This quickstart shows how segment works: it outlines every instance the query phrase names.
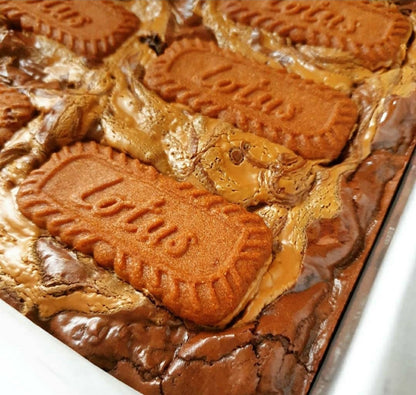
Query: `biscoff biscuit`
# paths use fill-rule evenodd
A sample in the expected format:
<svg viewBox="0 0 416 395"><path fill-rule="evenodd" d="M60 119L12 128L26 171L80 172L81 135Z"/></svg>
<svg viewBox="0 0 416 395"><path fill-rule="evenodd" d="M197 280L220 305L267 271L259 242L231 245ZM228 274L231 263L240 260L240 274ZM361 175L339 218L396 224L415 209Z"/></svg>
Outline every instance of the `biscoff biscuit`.
<svg viewBox="0 0 416 395"><path fill-rule="evenodd" d="M402 62L404 55L403 47L409 38L412 31L410 21L394 7L388 6L383 2L355 1L318 1L310 0L298 1L288 0L242 1L217 1L218 10L232 21L274 33L289 39L293 44L305 44L339 49L351 53L363 65L372 70L382 67L398 65Z"/></svg>
<svg viewBox="0 0 416 395"><path fill-rule="evenodd" d="M261 218L220 197L160 174L154 169L102 145L90 141L67 147L52 156L49 161L29 176L21 185L17 198L20 210L36 224L81 252L93 255L97 263L103 266L113 268L117 274L136 288L152 295L178 316L206 326L223 326L241 310L256 288L257 283L270 262L272 241L271 233Z"/></svg>
<svg viewBox="0 0 416 395"><path fill-rule="evenodd" d="M13 134L17 130L29 121L33 117L34 109L29 99L25 94L21 93L15 88L0 84L0 146L1 148L4 144Z"/></svg>
<svg viewBox="0 0 416 395"><path fill-rule="evenodd" d="M307 159L321 159L332 160L338 157L353 131L357 116L357 108L354 102L344 94L321 84L302 79L298 75L281 70L273 69L226 50L219 48L212 42L185 39L174 43L160 56L147 67L143 82L167 101L174 101L188 105L195 111L211 117L222 119L240 128L285 146Z"/></svg>
<svg viewBox="0 0 416 395"><path fill-rule="evenodd" d="M64 45L77 54L84 56L89 59L99 59L112 53L120 45L138 28L139 22L138 18L132 13L110 1L88 1L72 0L56 1L52 0L42 1L13 1L1 0L0 5L0 11L10 22L20 24L22 29L46 36Z"/></svg>

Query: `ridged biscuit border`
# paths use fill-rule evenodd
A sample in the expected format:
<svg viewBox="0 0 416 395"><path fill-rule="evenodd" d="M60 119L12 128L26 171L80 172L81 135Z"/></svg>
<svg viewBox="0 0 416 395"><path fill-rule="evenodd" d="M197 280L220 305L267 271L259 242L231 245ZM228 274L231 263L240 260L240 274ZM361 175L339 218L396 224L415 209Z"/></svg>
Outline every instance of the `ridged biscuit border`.
<svg viewBox="0 0 416 395"><path fill-rule="evenodd" d="M32 172L21 185L17 197L19 207L23 214L31 219L39 226L47 229L53 235L82 252L99 256L102 248L108 248L107 241L95 235L81 220L69 216L46 196L42 194L42 187L49 175L68 159L93 154L114 162L131 175L139 178L145 170L150 178L164 177L174 193L193 203L196 207L213 212L223 218L232 219L241 229L241 235L238 242L238 253L229 264L227 271L209 284L201 283L196 278L193 284L186 283L168 271L153 270L149 262L133 267L129 266L127 255L115 247L114 271L133 286L158 298L170 309L178 315L203 325L215 325L223 320L233 312L250 289L253 282L258 276L258 272L265 268L271 253L271 233L261 218L237 205L229 203L223 198L199 189L188 183L181 183L160 174L154 169L111 149L93 142L88 142L65 147L59 152L52 155L49 161L40 168ZM147 265L146 272L153 274L146 287L136 281Z"/></svg>

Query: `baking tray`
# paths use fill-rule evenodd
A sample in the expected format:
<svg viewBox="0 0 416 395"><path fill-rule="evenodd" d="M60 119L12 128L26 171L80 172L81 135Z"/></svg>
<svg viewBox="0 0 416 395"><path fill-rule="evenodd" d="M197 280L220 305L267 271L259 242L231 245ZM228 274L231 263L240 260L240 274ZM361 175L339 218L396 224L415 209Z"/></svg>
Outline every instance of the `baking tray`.
<svg viewBox="0 0 416 395"><path fill-rule="evenodd" d="M414 152L405 172L395 197L354 291L336 330L320 369L310 390L310 395L391 394L409 395L415 393L416 383L416 287L416 231L415 227L416 215L416 152Z"/></svg>
<svg viewBox="0 0 416 395"><path fill-rule="evenodd" d="M1 319L0 332L0 395L83 395L88 394L93 395L97 394L104 395L135 395L139 393L94 365L64 344L33 323L0 299L0 315Z"/></svg>

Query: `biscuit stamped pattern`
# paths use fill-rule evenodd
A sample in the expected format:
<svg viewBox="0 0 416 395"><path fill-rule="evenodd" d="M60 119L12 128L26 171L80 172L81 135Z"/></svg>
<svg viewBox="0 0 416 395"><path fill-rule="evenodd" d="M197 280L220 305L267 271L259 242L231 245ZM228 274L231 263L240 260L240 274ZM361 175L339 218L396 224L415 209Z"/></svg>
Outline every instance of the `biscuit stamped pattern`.
<svg viewBox="0 0 416 395"><path fill-rule="evenodd" d="M258 216L215 195L161 175L154 169L104 146L91 142L67 147L52 156L49 161L25 180L20 189L17 198L21 211L39 226L48 229L50 233L82 252L93 255L98 264L108 267L114 267L115 272L135 287L161 299L166 306L178 315L204 325L224 325L226 318L230 319L244 297L271 255L271 233Z"/></svg>
<svg viewBox="0 0 416 395"><path fill-rule="evenodd" d="M349 52L357 58L366 67L370 69L376 69L384 64L398 64L401 60L401 45L409 36L411 31L409 21L395 9L387 7L383 2L353 1L294 1L290 0L242 1L230 0L232 1L217 1L218 10L234 21L242 24L272 32L289 39L296 44L304 44L334 48Z"/></svg>
<svg viewBox="0 0 416 395"><path fill-rule="evenodd" d="M139 22L138 18L124 8L116 5L110 1L87 1L79 2L66 0L62 1L49 0L21 1L12 2L0 0L0 11L12 21L21 24L23 29L44 35L61 43L78 54L90 59L99 59L111 53L120 45L138 28Z"/></svg>
<svg viewBox="0 0 416 395"><path fill-rule="evenodd" d="M188 105L195 111L208 116L222 119L233 124L241 129L269 139L270 141L284 145L307 159L336 159L353 131L357 116L356 104L345 95L321 84L318 84L282 70L271 70L266 66L256 63L236 54L219 48L213 43L209 43L198 40L183 40L172 44L164 53L148 66L144 80L147 86L155 91L168 101L176 101Z"/></svg>

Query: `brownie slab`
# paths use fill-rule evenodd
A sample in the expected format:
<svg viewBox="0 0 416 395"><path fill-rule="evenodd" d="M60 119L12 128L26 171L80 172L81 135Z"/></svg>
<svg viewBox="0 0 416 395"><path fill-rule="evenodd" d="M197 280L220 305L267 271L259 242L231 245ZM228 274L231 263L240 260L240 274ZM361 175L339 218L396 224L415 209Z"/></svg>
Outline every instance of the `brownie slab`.
<svg viewBox="0 0 416 395"><path fill-rule="evenodd" d="M416 85L415 6L408 2L320 2L267 1L255 2L172 0L168 1L0 2L0 84L0 111L23 101L28 112L20 111L0 152L0 298L102 369L144 394L242 393L255 394L307 394L382 224L416 144ZM269 139L267 125L280 123L280 140ZM109 44L89 47L88 36L100 39L109 32ZM368 47L372 39L389 41L380 49ZM361 24L347 33L345 28L352 20ZM295 30L278 31L288 20ZM113 22L95 30L110 15ZM366 17L371 10L375 20Z"/></svg>

